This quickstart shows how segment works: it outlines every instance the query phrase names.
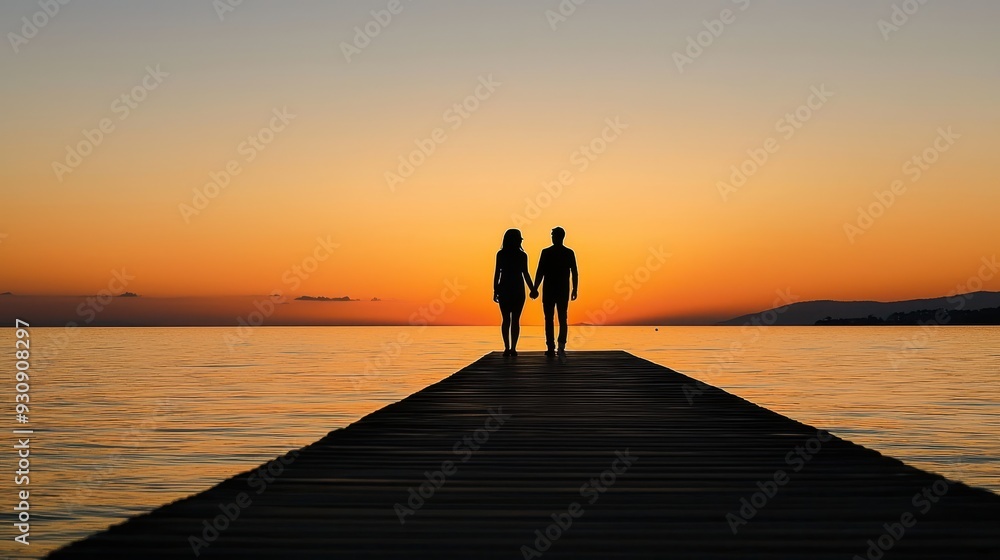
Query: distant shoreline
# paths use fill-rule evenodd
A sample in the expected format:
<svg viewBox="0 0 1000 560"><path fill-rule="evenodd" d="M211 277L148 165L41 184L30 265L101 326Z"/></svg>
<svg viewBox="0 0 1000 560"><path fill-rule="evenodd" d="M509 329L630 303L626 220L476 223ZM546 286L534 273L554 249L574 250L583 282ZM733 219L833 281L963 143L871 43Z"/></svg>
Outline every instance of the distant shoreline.
<svg viewBox="0 0 1000 560"><path fill-rule="evenodd" d="M895 313L884 319L873 315L861 318L828 318L817 321L815 326L925 326L929 325L946 326L1000 326L1000 307L977 310L951 310L942 308L922 310L906 313Z"/></svg>
<svg viewBox="0 0 1000 560"><path fill-rule="evenodd" d="M293 326L496 326L495 322L484 316L441 316L430 322L418 315L421 308L417 303L391 299L302 295L293 300L276 296L242 296L148 297L128 292L119 295L63 296L0 294L0 325L11 325L17 317L40 327L202 327ZM957 326L1000 326L1000 292L976 292L933 299L898 302L845 302L826 300L795 302L769 310L721 321L717 311L701 315L622 317L623 322L613 326L636 326L653 328L675 326L734 326L739 328L765 326L922 326L926 325ZM589 326L582 316L577 316L573 328ZM571 309L571 314L589 309L577 302Z"/></svg>

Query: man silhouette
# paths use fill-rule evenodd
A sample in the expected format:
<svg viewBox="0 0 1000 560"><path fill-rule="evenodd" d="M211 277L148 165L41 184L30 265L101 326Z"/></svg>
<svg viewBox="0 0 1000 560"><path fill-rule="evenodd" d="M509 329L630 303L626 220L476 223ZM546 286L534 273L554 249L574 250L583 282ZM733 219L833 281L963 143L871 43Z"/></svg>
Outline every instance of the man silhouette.
<svg viewBox="0 0 1000 560"><path fill-rule="evenodd" d="M544 282L542 300L545 322L545 328L547 349L546 356L551 357L555 356L554 325L554 313L558 312L560 327L558 341L559 354L564 354L568 331L567 314L569 300L577 300L578 273L575 252L564 246L565 230L561 227L555 227L551 233L553 245L542 250L531 292L532 300L539 296L538 289ZM570 291L570 278L572 278L572 291Z"/></svg>

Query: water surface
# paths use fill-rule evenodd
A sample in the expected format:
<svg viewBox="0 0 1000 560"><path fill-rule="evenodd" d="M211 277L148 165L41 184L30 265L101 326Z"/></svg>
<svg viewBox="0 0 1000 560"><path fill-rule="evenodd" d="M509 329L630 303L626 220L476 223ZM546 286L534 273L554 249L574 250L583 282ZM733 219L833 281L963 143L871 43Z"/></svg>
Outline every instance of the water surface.
<svg viewBox="0 0 1000 560"><path fill-rule="evenodd" d="M29 552L35 556L137 514L198 491L293 448L300 447L443 378L498 347L498 327L281 327L257 329L233 346L234 328L33 329L32 423L32 545ZM828 327L749 329L734 327L663 328L641 327L576 327L570 344L582 349L623 349L719 387L773 410L926 469L1000 493L1000 327ZM525 327L521 350L541 349L544 345L540 328ZM8 476L0 485L8 504L15 490ZM4 346L13 349L13 329L0 330ZM14 471L11 452L0 457L5 473ZM6 540L3 552L25 554Z"/></svg>

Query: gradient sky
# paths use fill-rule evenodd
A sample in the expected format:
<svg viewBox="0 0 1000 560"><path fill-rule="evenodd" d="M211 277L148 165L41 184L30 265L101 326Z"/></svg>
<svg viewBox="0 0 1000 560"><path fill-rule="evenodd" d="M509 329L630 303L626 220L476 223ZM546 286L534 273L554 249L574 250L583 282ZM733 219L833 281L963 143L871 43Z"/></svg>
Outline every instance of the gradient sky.
<svg viewBox="0 0 1000 560"><path fill-rule="evenodd" d="M772 307L778 289L808 299L902 299L945 295L966 284L998 249L1000 195L994 153L1000 142L999 3L989 0L926 3L886 39L877 22L892 17L894 1L589 1L552 29L545 10L558 10L559 2L401 1L402 10L348 63L342 49L388 0L345 2L247 0L220 18L211 2L71 1L24 43L11 37L41 8L34 0L1 4L4 129L0 152L0 293L65 295L98 293L123 266L135 279L127 288L148 297L290 294L382 298L413 310L434 300L451 278L467 286L442 316L449 322L496 323L491 291L493 259L504 231L524 208L566 169L574 180L523 229L532 272L552 226L563 225L581 264L581 299L570 311L575 322L610 298L618 309L609 321L619 323L659 317L727 316ZM447 137L406 181L390 189L384 175L438 127ZM77 168L58 179L52 166L105 118L115 127ZM179 208L234 159L242 170L200 213L185 220ZM724 199L717 186L771 137L779 147L739 190ZM908 189L863 233L850 240L844 228L898 179ZM674 57L727 8L735 18L680 72ZM239 146L283 108L295 116L251 162ZM329 238L339 246L295 290L282 276L314 251L318 238ZM616 119L628 126L584 171L573 155ZM789 139L778 122L809 100L813 87L835 92ZM455 130L447 111L489 77L500 84ZM125 117L116 99L141 84L149 66L169 74ZM948 127L960 136L917 178L906 161L926 151ZM672 254L658 271L642 272L651 248ZM628 299L622 285L632 274L645 279ZM540 312L529 304L526 321L538 321ZM982 286L1000 290L1000 277Z"/></svg>

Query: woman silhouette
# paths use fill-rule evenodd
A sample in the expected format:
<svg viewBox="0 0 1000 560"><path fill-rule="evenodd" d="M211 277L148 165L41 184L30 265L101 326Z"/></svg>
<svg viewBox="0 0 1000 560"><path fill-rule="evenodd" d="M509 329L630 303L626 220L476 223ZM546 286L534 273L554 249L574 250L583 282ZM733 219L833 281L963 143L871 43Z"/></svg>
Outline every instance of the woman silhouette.
<svg viewBox="0 0 1000 560"><path fill-rule="evenodd" d="M497 252L494 279L494 301L498 302L502 316L502 336L505 348L503 356L517 356L516 347L520 331L519 321L525 302L525 282L529 287L532 283L528 270L528 258L521 246L523 240L519 229L509 229L504 233L501 251Z"/></svg>

